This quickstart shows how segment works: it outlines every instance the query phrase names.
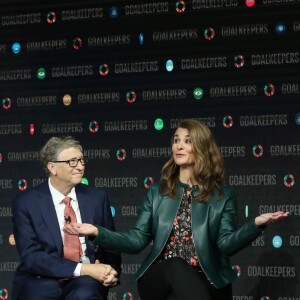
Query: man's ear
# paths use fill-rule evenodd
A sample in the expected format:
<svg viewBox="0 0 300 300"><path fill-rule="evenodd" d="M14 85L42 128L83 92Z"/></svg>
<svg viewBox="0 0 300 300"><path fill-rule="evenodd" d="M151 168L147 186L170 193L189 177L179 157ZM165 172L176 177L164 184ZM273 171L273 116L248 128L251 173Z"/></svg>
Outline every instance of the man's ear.
<svg viewBox="0 0 300 300"><path fill-rule="evenodd" d="M56 171L56 167L54 163L50 162L48 162L47 167L50 173L55 176L57 172Z"/></svg>

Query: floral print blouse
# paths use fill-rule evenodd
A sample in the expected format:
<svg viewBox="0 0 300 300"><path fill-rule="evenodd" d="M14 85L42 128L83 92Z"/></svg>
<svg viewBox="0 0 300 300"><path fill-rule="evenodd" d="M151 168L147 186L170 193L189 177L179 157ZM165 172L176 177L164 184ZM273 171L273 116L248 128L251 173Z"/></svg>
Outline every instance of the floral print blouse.
<svg viewBox="0 0 300 300"><path fill-rule="evenodd" d="M191 194L188 195L185 189L181 203L176 216L173 222L173 227L170 235L168 240L162 253L163 258L166 259L174 257L178 257L182 258L188 262L192 266L200 270L198 255L196 254L194 242L192 234L191 219Z"/></svg>

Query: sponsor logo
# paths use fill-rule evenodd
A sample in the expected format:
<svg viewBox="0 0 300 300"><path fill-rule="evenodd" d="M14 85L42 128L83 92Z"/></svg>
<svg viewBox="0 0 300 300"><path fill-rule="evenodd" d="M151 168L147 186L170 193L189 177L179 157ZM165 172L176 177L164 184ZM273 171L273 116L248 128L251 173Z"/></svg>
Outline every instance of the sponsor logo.
<svg viewBox="0 0 300 300"><path fill-rule="evenodd" d="M123 264L121 265L122 271L122 273L125 274L135 274L139 268L140 266L140 264Z"/></svg>
<svg viewBox="0 0 300 300"><path fill-rule="evenodd" d="M132 157L135 158L151 158L170 157L171 155L171 151L170 147L167 147L163 148L133 148L132 151Z"/></svg>
<svg viewBox="0 0 300 300"><path fill-rule="evenodd" d="M189 28L191 29L181 29L165 31L157 31L153 32L152 37L153 41L156 42L170 41L185 40L190 40L197 39L198 37L197 29L193 28Z"/></svg>
<svg viewBox="0 0 300 300"><path fill-rule="evenodd" d="M244 116L240 116L239 118L239 122L240 126L244 127L248 127L253 126L253 127L258 126L278 126L287 125L288 121L287 115L283 114L285 115L262 115Z"/></svg>
<svg viewBox="0 0 300 300"><path fill-rule="evenodd" d="M0 262L0 271L5 272L14 272L18 266L19 266L20 262L14 261L2 261L4 262Z"/></svg>
<svg viewBox="0 0 300 300"><path fill-rule="evenodd" d="M136 62L122 63L118 63L114 65L114 70L116 74L131 73L140 73L153 72L157 72L158 70L158 61L143 61L141 62Z"/></svg>
<svg viewBox="0 0 300 300"><path fill-rule="evenodd" d="M221 36L224 37L242 36L259 35L264 35L269 33L268 25L266 24L246 24L242 25L230 26L225 26L221 27Z"/></svg>
<svg viewBox="0 0 300 300"><path fill-rule="evenodd" d="M142 91L142 100L145 101L165 100L176 100L187 99L187 90L185 89L164 89L160 90L146 90Z"/></svg>
<svg viewBox="0 0 300 300"><path fill-rule="evenodd" d="M285 278L292 278L296 277L296 271L295 267L287 266L248 266L247 271L247 275L250 277L266 277Z"/></svg>
<svg viewBox="0 0 300 300"><path fill-rule="evenodd" d="M29 151L25 152L8 152L7 155L7 161L34 161L39 159L39 152L37 151Z"/></svg>
<svg viewBox="0 0 300 300"><path fill-rule="evenodd" d="M14 15L6 16L2 16L1 19L1 25L4 26L23 25L32 24L41 23L41 13L33 13L31 14Z"/></svg>
<svg viewBox="0 0 300 300"><path fill-rule="evenodd" d="M299 52L288 52L286 53L275 53L255 54L251 55L251 63L253 66L270 65L292 64L298 64L299 62Z"/></svg>
<svg viewBox="0 0 300 300"><path fill-rule="evenodd" d="M281 90L282 94L300 94L300 87L298 82L296 83L283 83L281 87Z"/></svg>
<svg viewBox="0 0 300 300"><path fill-rule="evenodd" d="M256 96L257 94L257 86L255 85L244 85L242 86L225 86L211 87L210 90L210 97L214 98L221 97L237 97L252 96Z"/></svg>
<svg viewBox="0 0 300 300"><path fill-rule="evenodd" d="M138 215L139 207L140 206L122 206L121 208L122 216L136 216Z"/></svg>
<svg viewBox="0 0 300 300"><path fill-rule="evenodd" d="M169 11L169 3L167 2L160 2L156 3L152 3L138 4L126 5L125 8L125 15L138 15L157 14L164 13Z"/></svg>
<svg viewBox="0 0 300 300"><path fill-rule="evenodd" d="M298 235L291 235L289 239L290 246L300 246L300 236Z"/></svg>
<svg viewBox="0 0 300 300"><path fill-rule="evenodd" d="M229 185L234 186L272 186L276 185L276 175L274 174L256 174L254 175L230 175L228 178Z"/></svg>
<svg viewBox="0 0 300 300"><path fill-rule="evenodd" d="M109 177L111 178L103 177L99 177L95 178L95 187L117 188L133 188L137 187L137 177Z"/></svg>
<svg viewBox="0 0 300 300"><path fill-rule="evenodd" d="M44 134L48 134L67 133L79 133L83 132L83 127L81 122L76 123L76 122L72 123L46 123L42 124L42 133Z"/></svg>
<svg viewBox="0 0 300 300"><path fill-rule="evenodd" d="M12 217L12 211L11 207L0 207L0 217Z"/></svg>
<svg viewBox="0 0 300 300"><path fill-rule="evenodd" d="M10 135L10 134L14 135L18 134L22 134L22 124L6 124L4 125L0 125L0 135Z"/></svg>
<svg viewBox="0 0 300 300"><path fill-rule="evenodd" d="M219 147L220 152L222 156L222 157L226 158L227 157L245 157L245 146L222 146L224 147Z"/></svg>
<svg viewBox="0 0 300 300"><path fill-rule="evenodd" d="M115 131L142 131L147 130L148 127L147 120L134 120L130 121L106 121L104 124L104 130L108 132Z"/></svg>
<svg viewBox="0 0 300 300"><path fill-rule="evenodd" d="M215 117L209 117L205 118L191 118L200 121L206 125L208 127L214 127L216 126ZM170 119L170 127L171 129L175 129L183 119Z"/></svg>
<svg viewBox="0 0 300 300"><path fill-rule="evenodd" d="M31 71L31 69L18 69L16 70L0 71L0 81L9 81L24 80L28 80L32 78Z"/></svg>
<svg viewBox="0 0 300 300"><path fill-rule="evenodd" d="M19 97L16 99L16 103L18 107L28 107L47 106L51 106L56 105L57 101L57 99L55 95L48 95L44 96L40 96L24 97Z"/></svg>
<svg viewBox="0 0 300 300"><path fill-rule="evenodd" d="M234 7L238 6L238 0L221 0L217 1L213 0L209 0L205 1L201 0L192 0L192 9L196 10L197 9L204 9L219 8Z"/></svg>
<svg viewBox="0 0 300 300"><path fill-rule="evenodd" d="M77 96L77 100L78 104L87 104L106 103L116 103L120 101L120 93L118 92L104 92L102 93L96 93L82 94L78 94Z"/></svg>
<svg viewBox="0 0 300 300"><path fill-rule="evenodd" d="M296 145L295 144L293 145L271 145L270 148L270 155L273 156L296 156L300 155L300 144Z"/></svg>
<svg viewBox="0 0 300 300"><path fill-rule="evenodd" d="M109 159L110 157L110 149L85 149L84 152L84 156L87 156L89 160L96 159Z"/></svg>
<svg viewBox="0 0 300 300"><path fill-rule="evenodd" d="M54 50L63 49L67 48L67 41L64 39L60 39L62 40L53 40L37 41L27 42L26 44L26 48L28 52L43 51L49 51Z"/></svg>
<svg viewBox="0 0 300 300"><path fill-rule="evenodd" d="M82 20L85 19L101 19L103 16L103 8L84 8L86 9L68 10L63 10L61 14L61 20L64 21Z"/></svg>
<svg viewBox="0 0 300 300"><path fill-rule="evenodd" d="M57 67L53 67L51 71L51 74L53 78L66 77L74 77L85 76L89 76L93 75L93 66L91 65L79 65L81 66L77 66Z"/></svg>
<svg viewBox="0 0 300 300"><path fill-rule="evenodd" d="M127 45L131 43L131 35L129 34L123 34L121 35L115 35L105 36L93 37L89 37L87 41L89 47L104 47L120 45Z"/></svg>
<svg viewBox="0 0 300 300"><path fill-rule="evenodd" d="M185 58L181 60L181 69L183 70L202 69L224 68L228 67L227 66L227 58L225 57L205 57L203 58Z"/></svg>
<svg viewBox="0 0 300 300"><path fill-rule="evenodd" d="M276 204L272 205L260 205L259 208L259 214L269 213L273 213L277 211L282 211L291 213L289 214L291 215L300 216L300 204L294 204L296 205L290 204Z"/></svg>

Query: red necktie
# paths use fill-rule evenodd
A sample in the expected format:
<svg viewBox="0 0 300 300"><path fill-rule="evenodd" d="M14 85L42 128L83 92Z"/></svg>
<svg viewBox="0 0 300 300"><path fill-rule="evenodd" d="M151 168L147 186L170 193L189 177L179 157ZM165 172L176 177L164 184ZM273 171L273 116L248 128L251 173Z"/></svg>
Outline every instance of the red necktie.
<svg viewBox="0 0 300 300"><path fill-rule="evenodd" d="M81 244L78 236L65 233L64 236L64 258L78 262L80 261L80 258L82 253ZM71 205L71 198L67 197L63 200L64 205L65 203L64 216L65 222L69 223L73 223L77 222L76 214L75 213Z"/></svg>

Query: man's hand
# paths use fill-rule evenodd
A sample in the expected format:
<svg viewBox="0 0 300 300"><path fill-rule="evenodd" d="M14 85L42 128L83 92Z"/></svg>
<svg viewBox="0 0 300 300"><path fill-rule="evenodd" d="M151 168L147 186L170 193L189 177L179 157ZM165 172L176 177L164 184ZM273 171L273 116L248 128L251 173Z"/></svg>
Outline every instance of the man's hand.
<svg viewBox="0 0 300 300"><path fill-rule="evenodd" d="M81 273L80 275L88 275L99 281L105 286L114 286L117 284L118 280L117 275L119 274L109 265L100 263L99 261L95 261L97 262L94 264L82 264Z"/></svg>

